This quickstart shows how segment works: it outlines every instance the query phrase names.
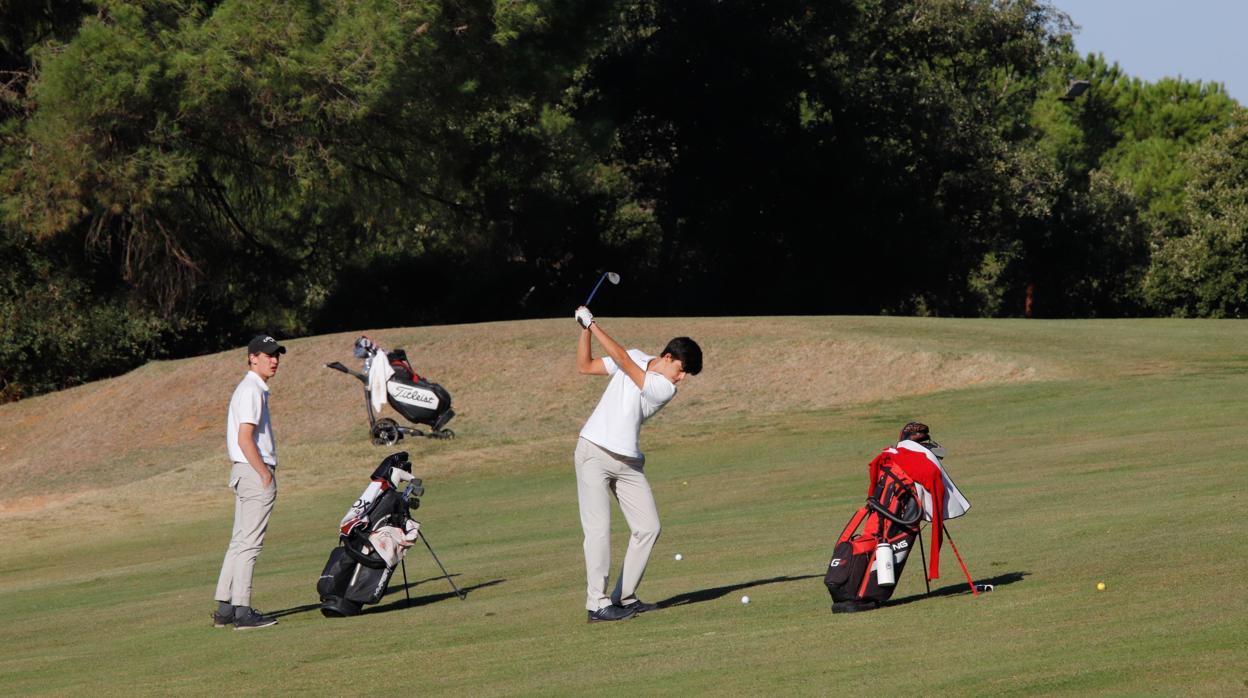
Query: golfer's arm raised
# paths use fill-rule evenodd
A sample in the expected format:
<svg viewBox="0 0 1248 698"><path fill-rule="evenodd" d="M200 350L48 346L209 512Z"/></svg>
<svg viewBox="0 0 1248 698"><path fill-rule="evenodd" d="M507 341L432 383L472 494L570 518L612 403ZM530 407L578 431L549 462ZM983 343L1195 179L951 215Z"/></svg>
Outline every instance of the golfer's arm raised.
<svg viewBox="0 0 1248 698"><path fill-rule="evenodd" d="M587 329L582 329L578 342L577 355L577 366L578 372L584 375L608 375L602 359L593 357L591 347L591 332Z"/></svg>
<svg viewBox="0 0 1248 698"><path fill-rule="evenodd" d="M238 437L238 444L248 462L259 475L264 486L268 487L272 480L272 474L260 456L254 437L256 425L244 422L239 424Z"/></svg>
<svg viewBox="0 0 1248 698"><path fill-rule="evenodd" d="M626 350L603 330L596 321L590 324L589 328L582 333L582 342L588 354L588 335L592 333L596 337L606 353L614 360L620 370L623 370L639 389L644 389L646 374L645 370L635 364L628 355ZM596 359L597 363L602 364L601 359ZM605 365L602 371L605 375Z"/></svg>

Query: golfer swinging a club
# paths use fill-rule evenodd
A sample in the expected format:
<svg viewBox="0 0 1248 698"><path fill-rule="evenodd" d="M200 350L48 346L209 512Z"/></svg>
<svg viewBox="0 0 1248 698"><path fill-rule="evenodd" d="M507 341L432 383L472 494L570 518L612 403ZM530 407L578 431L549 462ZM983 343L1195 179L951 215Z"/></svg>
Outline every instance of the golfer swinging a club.
<svg viewBox="0 0 1248 698"><path fill-rule="evenodd" d="M598 404L581 431L574 458L586 566L588 622L624 620L657 607L643 602L635 594L660 531L657 509L644 470L645 459L638 446L640 426L675 396L678 384L687 376L701 372L703 354L696 342L686 336L672 339L657 358L636 349L625 350L600 327L587 307L581 305L574 314L582 328L577 349L577 369L581 374L611 376ZM610 497L615 496L631 532L620 576L612 592L607 591L610 572ZM591 348L591 336L597 339L607 356L594 359Z"/></svg>

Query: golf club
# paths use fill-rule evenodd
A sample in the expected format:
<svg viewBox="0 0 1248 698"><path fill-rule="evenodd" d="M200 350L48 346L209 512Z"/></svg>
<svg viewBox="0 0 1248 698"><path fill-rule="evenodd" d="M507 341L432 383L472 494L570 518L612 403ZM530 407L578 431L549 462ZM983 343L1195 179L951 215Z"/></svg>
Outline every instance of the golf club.
<svg viewBox="0 0 1248 698"><path fill-rule="evenodd" d="M588 306L604 280L609 280L614 285L618 285L620 281L620 277L617 273L608 271L603 274L598 281L589 295L584 305Z"/></svg>

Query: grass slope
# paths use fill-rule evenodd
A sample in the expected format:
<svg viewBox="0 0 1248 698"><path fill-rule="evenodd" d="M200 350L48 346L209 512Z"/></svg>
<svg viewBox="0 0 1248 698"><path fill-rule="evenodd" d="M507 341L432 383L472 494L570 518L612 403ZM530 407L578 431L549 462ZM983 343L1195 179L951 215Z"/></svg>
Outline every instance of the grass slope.
<svg viewBox="0 0 1248 698"><path fill-rule="evenodd" d="M210 599L232 512L220 433L225 404L242 368L241 352L150 365L120 378L0 408L0 640L0 694L366 694L380 690L422 694L521 695L647 694L820 695L847 690L935 695L1242 694L1247 686L1248 599L1241 581L1248 569L1240 519L1248 478L1237 457L1248 386L1247 331L1242 323L1178 321L1040 322L879 318L744 318L608 322L626 344L650 347L686 330L707 348L707 367L642 434L664 527L641 590L669 607L627 623L589 626L583 620L583 569L570 458L577 427L591 409L602 383L572 374L575 329L555 320L376 332L384 346L406 346L416 365L455 394L457 441L406 444L429 490L419 515L435 549L470 595L458 602L421 546L409 557L410 607L398 578L387 597L365 617L331 622L315 611L314 581L334 541L336 523L382 454L362 438L363 411L357 387L318 364L348 358L349 334L297 340L274 385L274 416L282 459L279 501L256 576L256 604L282 617L277 627L247 634L209 627ZM905 570L891 606L872 613L832 617L821 578L835 536L862 499L867 461L910 418L923 418L950 450L949 470L975 506L949 527L975 578L997 583L996 592L972 598L948 546L929 598L916 560ZM626 528L616 516L615 549L622 555Z"/></svg>

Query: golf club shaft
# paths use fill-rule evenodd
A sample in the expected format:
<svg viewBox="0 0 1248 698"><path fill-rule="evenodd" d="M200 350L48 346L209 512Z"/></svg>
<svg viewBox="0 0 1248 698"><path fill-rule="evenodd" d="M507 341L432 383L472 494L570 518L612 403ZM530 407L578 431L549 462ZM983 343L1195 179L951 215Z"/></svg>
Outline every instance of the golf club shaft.
<svg viewBox="0 0 1248 698"><path fill-rule="evenodd" d="M589 305L597 291L600 287L602 283L607 277L607 273L604 273L600 278L595 286L584 304L585 306L589 306Z"/></svg>
<svg viewBox="0 0 1248 698"><path fill-rule="evenodd" d="M455 584L453 580L434 552L423 531L419 535L439 567L461 601L465 599L465 595Z"/></svg>
<svg viewBox="0 0 1248 698"><path fill-rule="evenodd" d="M960 555L948 530L942 522L942 529L945 535L949 540L952 549L953 549L970 587L973 595L978 596L979 594Z"/></svg>

